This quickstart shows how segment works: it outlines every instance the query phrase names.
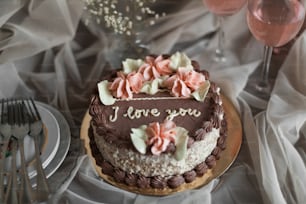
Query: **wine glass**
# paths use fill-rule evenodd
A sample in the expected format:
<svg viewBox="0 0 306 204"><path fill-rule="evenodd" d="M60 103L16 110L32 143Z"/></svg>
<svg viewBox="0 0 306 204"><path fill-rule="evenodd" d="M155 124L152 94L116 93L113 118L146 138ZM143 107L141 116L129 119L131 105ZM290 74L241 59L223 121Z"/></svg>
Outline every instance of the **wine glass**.
<svg viewBox="0 0 306 204"><path fill-rule="evenodd" d="M211 12L216 15L219 22L218 41L217 47L214 53L213 61L218 62L224 62L227 60L224 49L224 32L222 28L223 26L223 20L224 16L227 16L232 15L236 13L243 7L247 0L202 0L204 4L208 9Z"/></svg>
<svg viewBox="0 0 306 204"><path fill-rule="evenodd" d="M303 24L305 13L305 9L303 4L297 0L248 0L247 21L250 31L256 39L264 44L264 55L260 78L250 79L248 86L252 88L250 89L258 96L265 99L269 98L271 91L271 85L268 77L271 58L273 48L283 46L296 36Z"/></svg>

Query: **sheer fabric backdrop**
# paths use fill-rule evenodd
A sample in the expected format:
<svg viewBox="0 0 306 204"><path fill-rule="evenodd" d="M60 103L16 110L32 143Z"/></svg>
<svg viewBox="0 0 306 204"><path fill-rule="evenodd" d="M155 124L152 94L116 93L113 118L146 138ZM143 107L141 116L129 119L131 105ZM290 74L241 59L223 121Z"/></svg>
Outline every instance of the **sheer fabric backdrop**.
<svg viewBox="0 0 306 204"><path fill-rule="evenodd" d="M247 28L244 9L236 15L227 18L225 23L226 47L234 53L235 60L225 68L214 65L205 66L205 50L215 47L216 35L208 35L218 29L214 18L203 6L201 1L193 0L181 9L167 17L166 21L163 25L147 34L151 53L168 53L178 50L186 52L190 57L199 61L202 67L210 71L212 79L220 85L224 94L232 100L240 114L244 130L244 136L239 156L230 169L221 177L201 188L160 198L133 194L113 187L99 179L88 157L81 150L82 144L79 138L79 129L84 115L88 106L90 93L101 76L106 62L108 36L94 25L84 26L83 3L79 0L1 0L0 5L0 98L16 96L31 96L55 107L63 113L70 125L72 133L72 143L67 157L61 167L50 179L54 194L50 203L156 203L287 203L303 203L306 199L306 130L304 126L306 115L306 87L305 74L306 36L305 32L297 39L276 78L275 86L270 101L263 101L243 90L249 76L260 63L262 46L253 39ZM254 116L250 106L263 109L260 113ZM58 184L56 179L65 177L63 183Z"/></svg>

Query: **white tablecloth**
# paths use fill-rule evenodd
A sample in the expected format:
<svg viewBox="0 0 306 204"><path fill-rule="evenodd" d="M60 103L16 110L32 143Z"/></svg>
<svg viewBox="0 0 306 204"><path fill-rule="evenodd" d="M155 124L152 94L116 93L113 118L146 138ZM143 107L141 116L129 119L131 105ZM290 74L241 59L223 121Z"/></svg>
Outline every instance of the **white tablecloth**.
<svg viewBox="0 0 306 204"><path fill-rule="evenodd" d="M165 204L176 203L304 203L306 199L306 129L304 125L306 117L306 33L302 34L294 44L277 75L274 88L269 101L262 100L244 90L249 76L261 62L263 46L253 39L247 27L244 8L239 13L225 19L226 48L232 55L230 62L223 66L208 63L207 53L216 46L216 35L212 34L209 39L204 36L218 29L214 18L198 0L194 0L163 18L167 21L158 28L143 31L150 43L146 44L152 53L170 53L178 50L186 52L191 58L199 61L201 66L211 72L211 78L221 86L223 93L232 100L240 114L244 132L242 146L237 159L226 173L202 188L164 197L154 197L138 195L120 190L104 182L99 178L86 154L82 150L79 135L80 126L89 102L90 91L102 74L103 68L111 52L108 46L109 36L95 25L85 26L83 2L79 0L1 0L0 5L0 98L18 96L31 96L60 110L69 123L72 134L72 142L67 158L51 180L55 184L58 177L65 176L63 182L54 185L51 203L152 203ZM261 109L253 116L251 106ZM116 57L116 52L110 56Z"/></svg>

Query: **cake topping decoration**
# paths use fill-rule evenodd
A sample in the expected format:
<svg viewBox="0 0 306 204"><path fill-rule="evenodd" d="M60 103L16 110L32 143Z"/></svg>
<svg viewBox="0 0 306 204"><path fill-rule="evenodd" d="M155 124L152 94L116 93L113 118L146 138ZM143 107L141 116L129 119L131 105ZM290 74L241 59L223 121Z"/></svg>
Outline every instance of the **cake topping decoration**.
<svg viewBox="0 0 306 204"><path fill-rule="evenodd" d="M145 177L141 175L139 175L137 181L137 186L141 188L149 188L150 186L150 179L149 177Z"/></svg>
<svg viewBox="0 0 306 204"><path fill-rule="evenodd" d="M143 78L141 74L140 73L132 72L126 75L122 72L118 72L117 74L117 78L110 84L109 88L113 95L117 98L122 98L124 99L133 97L133 93L139 93L143 83Z"/></svg>
<svg viewBox="0 0 306 204"><path fill-rule="evenodd" d="M196 141L198 141L203 140L206 134L206 131L202 128L201 128L196 131L194 136Z"/></svg>
<svg viewBox="0 0 306 204"><path fill-rule="evenodd" d="M148 146L150 146L152 154L159 155L167 150L168 145L172 142L175 144L176 148L174 156L177 160L181 160L185 157L187 149L188 137L188 132L185 128L179 127L172 121L168 120L161 124L157 122L151 123L148 126L144 125L138 128L132 128L131 139L134 146L140 153L145 154Z"/></svg>
<svg viewBox="0 0 306 204"><path fill-rule="evenodd" d="M184 54L178 52L167 58L161 55L156 57L150 56L146 57L145 61L140 60L126 59L123 63L123 71L117 73L117 77L111 82L105 80L99 83L98 84L99 98L104 105L111 105L115 103L117 99L124 99L128 100L133 98L133 94L142 93L153 95L160 91L170 91L174 96L188 98L192 97L199 101L203 102L209 89L210 84L203 73L195 71L189 58Z"/></svg>
<svg viewBox="0 0 306 204"><path fill-rule="evenodd" d="M197 175L198 174L194 171L196 170L190 170L192 171L185 172L183 175L185 179L185 182L188 183L189 183L195 180Z"/></svg>
<svg viewBox="0 0 306 204"><path fill-rule="evenodd" d="M128 186L135 186L137 182L137 175L135 174L128 173L127 175L126 173L125 182Z"/></svg>
<svg viewBox="0 0 306 204"><path fill-rule="evenodd" d="M164 188L167 186L167 182L162 177L158 176L154 176L151 180L151 184L153 188L163 189Z"/></svg>
<svg viewBox="0 0 306 204"><path fill-rule="evenodd" d="M113 177L114 175L114 179L118 182L123 182L125 178L125 172L123 170L119 169L115 169L114 172Z"/></svg>
<svg viewBox="0 0 306 204"><path fill-rule="evenodd" d="M148 145L152 145L151 150L151 152L155 155L159 155L166 150L166 149L170 142L175 142L176 130L175 131L176 126L174 122L172 121L166 121L165 123L161 124L156 122L152 123L150 123L146 130L148 137L147 143Z"/></svg>
<svg viewBox="0 0 306 204"><path fill-rule="evenodd" d="M198 176L200 176L204 175L205 172L206 174L208 167L205 162L206 161L202 162L195 167L195 170Z"/></svg>
<svg viewBox="0 0 306 204"><path fill-rule="evenodd" d="M126 59L126 60L122 62L123 68L123 72L126 74L128 74L134 71L137 71L139 67L143 64L144 64L143 60L139 59L135 60L136 59L128 59L130 58Z"/></svg>
<svg viewBox="0 0 306 204"><path fill-rule="evenodd" d="M149 109L135 109L134 107L130 106L129 106L126 113L122 115L124 116L122 117L128 117L130 119L138 119L142 117L142 116L146 117L150 116L149 115L154 117L158 117L160 114L159 110L155 108Z"/></svg>
<svg viewBox="0 0 306 204"><path fill-rule="evenodd" d="M201 88L201 90L205 90L203 94L198 93L194 95L199 97L199 100L203 101L208 91L209 86L209 82L205 80L205 76L204 75L193 70L191 70L184 68L179 68L175 74L164 81L165 85L171 92L174 96L179 97L183 97L187 98L191 96L191 94Z"/></svg>
<svg viewBox="0 0 306 204"><path fill-rule="evenodd" d="M192 63L189 57L183 53L179 52L177 52L171 56L170 59L170 64L169 64L172 69L176 70L181 67L184 67L188 69L193 69Z"/></svg>
<svg viewBox="0 0 306 204"><path fill-rule="evenodd" d="M201 112L196 109L192 109L190 108L186 109L180 108L178 110L166 109L166 111L168 115L166 119L168 120L172 120L176 117L179 116L183 116L187 115L191 116L198 117L201 115Z"/></svg>
<svg viewBox="0 0 306 204"><path fill-rule="evenodd" d="M139 119L142 117L158 117L162 114L160 110L156 108L148 109L144 109L140 108L140 109L130 106L126 109L126 111L120 116L129 118L130 120ZM166 109L165 111L167 114L166 120L172 120L176 117L181 116L183 117L187 115L190 116L197 117L195 118L200 117L202 113L199 110L190 108L184 109L185 108L181 108L177 109ZM112 108L113 110L113 114L110 114L108 118L110 122L115 122L118 118L118 113L121 107L117 106L113 106ZM94 106L91 108L91 112L95 114L100 112L104 109L97 107L96 109ZM97 109L102 109L100 110L95 110Z"/></svg>
<svg viewBox="0 0 306 204"><path fill-rule="evenodd" d="M146 81L150 81L165 75L169 75L173 72L169 66L170 60L168 59L164 59L161 55L156 58L149 56L146 57L146 62L141 66L139 68L138 72L141 73Z"/></svg>
<svg viewBox="0 0 306 204"><path fill-rule="evenodd" d="M145 81L140 91L142 93L146 93L150 95L152 95L156 94L159 90L160 84L162 84L163 80L161 78L157 78L151 81Z"/></svg>
<svg viewBox="0 0 306 204"><path fill-rule="evenodd" d="M105 81L102 81L97 84L99 93L99 97L101 101L104 105L111 105L115 103L116 99L113 97L112 96L109 89L108 90L108 86L109 82L107 80L103 80Z"/></svg>
<svg viewBox="0 0 306 204"><path fill-rule="evenodd" d="M167 182L170 188L176 188L185 182L185 181L184 177L180 175L177 175L172 177L167 181L169 182Z"/></svg>

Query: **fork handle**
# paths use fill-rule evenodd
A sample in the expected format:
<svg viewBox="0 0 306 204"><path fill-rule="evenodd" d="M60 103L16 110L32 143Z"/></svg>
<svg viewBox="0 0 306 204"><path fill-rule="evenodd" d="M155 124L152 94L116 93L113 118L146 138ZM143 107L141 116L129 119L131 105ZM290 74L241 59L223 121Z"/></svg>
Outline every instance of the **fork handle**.
<svg viewBox="0 0 306 204"><path fill-rule="evenodd" d="M12 185L10 189L11 191L9 195L9 203L14 203L18 204L19 203L18 196L18 186L17 175L16 158L17 145L15 141L12 140L12 161L11 172L12 174L10 179L12 179L11 182L12 182L11 185Z"/></svg>
<svg viewBox="0 0 306 204"><path fill-rule="evenodd" d="M33 203L34 201L32 189L32 186L29 179L28 172L25 165L25 159L24 148L24 144L23 140L19 139L18 142L20 152L21 160L21 171L23 175L22 185L22 189L23 188L21 192L23 192L26 194L22 195L21 196L21 200L25 203Z"/></svg>
<svg viewBox="0 0 306 204"><path fill-rule="evenodd" d="M0 159L0 203L4 202L5 195L4 190L4 174L5 158L6 154L5 156L8 146L9 140L5 141L3 143L2 149L3 148L1 152L1 156L4 157Z"/></svg>
<svg viewBox="0 0 306 204"><path fill-rule="evenodd" d="M1 167L0 174L0 203L4 203L4 158L1 158L0 161L0 169ZM3 155L2 153L1 155Z"/></svg>
<svg viewBox="0 0 306 204"><path fill-rule="evenodd" d="M35 198L39 201L46 201L48 198L50 194L49 186L48 185L46 176L43 168L42 163L40 159L40 149L38 145L38 135L36 135L34 140L35 150L35 157L36 163L37 177L36 175L37 181L37 198ZM43 130L42 133L40 134L43 134Z"/></svg>

